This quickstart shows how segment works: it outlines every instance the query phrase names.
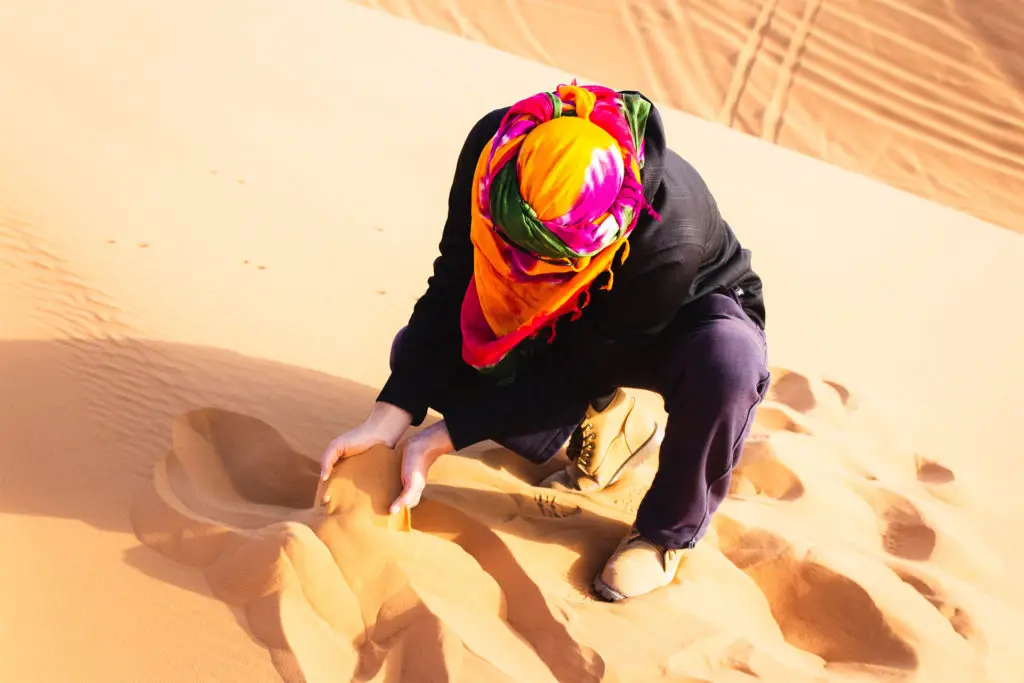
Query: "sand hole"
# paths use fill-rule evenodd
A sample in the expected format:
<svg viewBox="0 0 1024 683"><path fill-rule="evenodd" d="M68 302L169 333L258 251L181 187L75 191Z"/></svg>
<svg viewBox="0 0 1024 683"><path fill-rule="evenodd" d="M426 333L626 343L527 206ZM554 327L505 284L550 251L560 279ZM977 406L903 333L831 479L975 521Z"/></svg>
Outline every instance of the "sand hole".
<svg viewBox="0 0 1024 683"><path fill-rule="evenodd" d="M805 490L803 484L793 471L780 461L768 438L751 438L745 444L740 459L733 473L730 489L730 495L740 495L749 492L784 501L792 501L801 497Z"/></svg>
<svg viewBox="0 0 1024 683"><path fill-rule="evenodd" d="M277 430L259 419L235 413L212 409L200 409L182 416L174 426L175 450L179 458L195 468L201 468L209 472L211 482L226 478L237 493L245 499L254 503L300 509L310 508L315 498L318 481L318 465L312 460L294 451Z"/></svg>
<svg viewBox="0 0 1024 683"><path fill-rule="evenodd" d="M929 559L934 551L937 541L937 535L934 529L928 525L916 507L903 497L889 491L880 491L871 503L878 513L881 530L881 542L885 551L894 556L909 560L922 561Z"/></svg>
<svg viewBox="0 0 1024 683"><path fill-rule="evenodd" d="M951 470L940 464L934 461L929 460L919 455L915 455L915 460L917 476L918 480L927 484L944 484L954 482L955 476Z"/></svg>
<svg viewBox="0 0 1024 683"><path fill-rule="evenodd" d="M810 430L805 426L798 423L783 409L765 402L759 405L756 411L753 426L755 431L763 433L768 432L786 431L799 434L811 434Z"/></svg>
<svg viewBox="0 0 1024 683"><path fill-rule="evenodd" d="M782 403L799 412L805 413L813 409L817 404L810 382L807 377L795 372L785 371L779 373L778 378L772 381L768 395L770 399Z"/></svg>
<svg viewBox="0 0 1024 683"><path fill-rule="evenodd" d="M961 607L951 602L946 592L937 581L914 573L905 568L892 568L896 575L915 590L926 600L948 621L955 632L966 640L971 640L976 637L977 631L968 613Z"/></svg>
<svg viewBox="0 0 1024 683"><path fill-rule="evenodd" d="M907 669L915 668L919 662L916 653L895 631L869 594L852 579L820 564L797 557L789 542L767 531L745 528L740 523L724 518L716 524L720 548L727 558L750 576L763 592L787 642L794 646L821 657L830 663L846 663L885 666Z"/></svg>
<svg viewBox="0 0 1024 683"><path fill-rule="evenodd" d="M841 402L844 407L850 407L851 401L851 393L846 387L836 382L828 380L823 381L834 390L835 390L839 397Z"/></svg>
<svg viewBox="0 0 1024 683"><path fill-rule="evenodd" d="M718 546L723 555L738 568L742 570L769 559L793 553L790 544L784 539L768 531L759 529L748 529L740 523L723 515L718 515L713 520L713 526L718 539Z"/></svg>
<svg viewBox="0 0 1024 683"><path fill-rule="evenodd" d="M780 556L754 565L746 569L765 595L787 642L799 648L819 656L831 663L860 663L913 669L918 663L915 651L896 634L869 594L853 580L824 566L787 556Z"/></svg>

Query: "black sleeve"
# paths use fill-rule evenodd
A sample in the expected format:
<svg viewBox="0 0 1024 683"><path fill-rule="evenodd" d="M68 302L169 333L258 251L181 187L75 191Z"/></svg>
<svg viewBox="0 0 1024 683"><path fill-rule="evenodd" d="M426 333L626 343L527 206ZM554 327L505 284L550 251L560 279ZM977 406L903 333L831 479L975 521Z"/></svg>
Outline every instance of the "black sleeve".
<svg viewBox="0 0 1024 683"><path fill-rule="evenodd" d="M487 439L495 440L531 432L558 428L581 420L591 399L609 391L608 371L624 354L635 353L644 340L664 329L672 320L691 288L702 256L702 248L686 244L663 254L663 263L629 278L617 279L611 292L588 308L578 321L559 324L555 342L510 384L486 388L446 411L444 417L455 448L461 449Z"/></svg>
<svg viewBox="0 0 1024 683"><path fill-rule="evenodd" d="M414 426L422 423L435 388L461 363L461 345L460 314L462 301L473 272L473 249L470 237L470 209L472 182L479 155L499 126L505 110L497 110L489 113L477 122L467 137L458 159L449 195L447 218L439 246L440 255L435 259L426 291L415 305L398 351L391 374L378 396L377 401L390 403L412 414Z"/></svg>

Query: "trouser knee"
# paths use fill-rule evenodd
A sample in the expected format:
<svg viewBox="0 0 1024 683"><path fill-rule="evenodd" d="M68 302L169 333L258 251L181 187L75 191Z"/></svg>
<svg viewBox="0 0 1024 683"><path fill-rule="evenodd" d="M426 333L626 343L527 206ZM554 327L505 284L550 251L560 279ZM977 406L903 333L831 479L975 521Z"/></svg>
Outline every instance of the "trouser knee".
<svg viewBox="0 0 1024 683"><path fill-rule="evenodd" d="M715 340L716 347L713 352L705 355L703 362L696 362L685 379L688 385L687 389L698 393L700 402L710 413L725 416L746 414L752 405L763 399L769 376L765 363L763 346L750 339L751 334L745 330L743 335L724 335Z"/></svg>

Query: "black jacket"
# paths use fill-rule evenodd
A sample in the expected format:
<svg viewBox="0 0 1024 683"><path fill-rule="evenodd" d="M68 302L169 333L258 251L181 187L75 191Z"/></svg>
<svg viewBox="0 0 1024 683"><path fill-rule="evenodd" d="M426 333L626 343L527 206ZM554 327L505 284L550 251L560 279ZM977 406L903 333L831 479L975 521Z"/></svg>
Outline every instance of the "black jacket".
<svg viewBox="0 0 1024 683"><path fill-rule="evenodd" d="M623 264L617 256L612 290L600 290L608 277L602 274L590 288L592 298L579 321L569 321L566 315L557 324L555 340L508 384L483 383L443 412L454 446L459 449L487 439L493 440L569 425L581 419L590 400L616 386L616 369L622 356L637 353L644 342L665 328L683 306L714 291L743 288L742 306L757 325L764 327L765 315L760 278L751 270L750 253L742 248L700 175L691 165L666 146L664 127L657 109L652 107L645 130L645 164L641 174L645 196L661 218L657 221L644 211L630 237L630 254ZM460 308L473 270L473 248L470 238L470 206L473 176L478 157L500 124L507 108L485 114L469 133L458 160L449 197L448 215L427 290L415 305L390 377L377 398L412 413L414 426L422 422L431 398L457 375L464 375L469 367L461 358Z"/></svg>

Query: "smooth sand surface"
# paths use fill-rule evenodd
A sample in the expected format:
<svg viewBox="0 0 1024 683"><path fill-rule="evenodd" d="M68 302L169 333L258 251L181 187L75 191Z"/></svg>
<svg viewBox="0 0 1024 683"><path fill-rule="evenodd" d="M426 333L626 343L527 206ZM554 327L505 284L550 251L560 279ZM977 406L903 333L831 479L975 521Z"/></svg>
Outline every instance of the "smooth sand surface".
<svg viewBox="0 0 1024 683"><path fill-rule="evenodd" d="M1024 5L1014 0L354 0L359 3L619 87L644 90L663 104L725 125L959 209L1017 232L1024 232L1024 12Z"/></svg>
<svg viewBox="0 0 1024 683"><path fill-rule="evenodd" d="M639 471L593 501L532 486L561 462L537 468L487 444L437 462L424 501L406 522L383 512L396 489L397 453L379 450L346 462L327 486L333 503L315 509L317 459L330 438L364 418L386 373L389 344L430 273L458 145L479 114L574 76L338 0L142 3L0 2L0 126L0 482L0 681L752 681L1018 681L1024 660L1017 636L1024 627L1020 421L1024 411L1024 313L1016 300L1024 242L1012 232L695 117L665 110L669 140L701 169L765 279L774 382L712 532L665 591L617 606L594 601L586 587L630 522L651 470Z"/></svg>

